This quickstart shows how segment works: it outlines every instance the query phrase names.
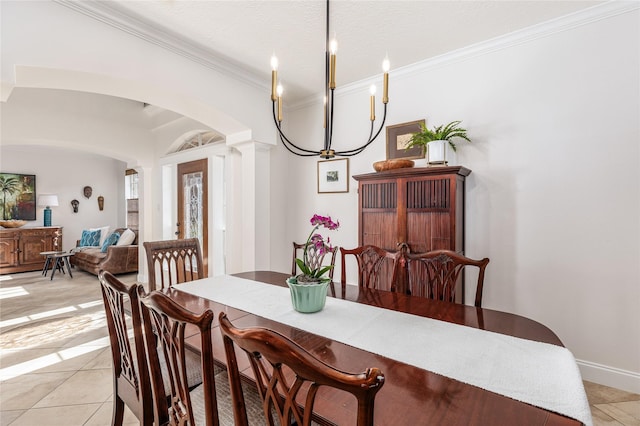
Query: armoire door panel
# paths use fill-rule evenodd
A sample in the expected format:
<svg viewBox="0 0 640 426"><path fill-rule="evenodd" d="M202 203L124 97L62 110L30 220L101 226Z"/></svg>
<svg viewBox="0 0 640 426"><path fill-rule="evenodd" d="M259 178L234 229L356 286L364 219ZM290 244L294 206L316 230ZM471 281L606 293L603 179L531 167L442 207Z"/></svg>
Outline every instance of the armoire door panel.
<svg viewBox="0 0 640 426"><path fill-rule="evenodd" d="M435 210L449 210L451 203L451 180L446 179L438 179L408 180L406 183L406 207L408 211L414 209L426 210L430 211Z"/></svg>
<svg viewBox="0 0 640 426"><path fill-rule="evenodd" d="M418 253L441 249L450 249L452 245L453 241L451 237L451 225L450 214L447 212L443 213L433 212L427 213L411 212L407 214L407 243L412 253Z"/></svg>
<svg viewBox="0 0 640 426"><path fill-rule="evenodd" d="M453 167L434 167L399 169L352 176L359 184L359 245L371 244L393 251L398 249L398 243L407 243L413 253L442 249L448 249L464 253L464 201L465 179L472 171L460 166Z"/></svg>
<svg viewBox="0 0 640 426"><path fill-rule="evenodd" d="M397 183L393 181L391 182L380 182L367 184L363 184L360 189L361 209L397 209Z"/></svg>
<svg viewBox="0 0 640 426"><path fill-rule="evenodd" d="M397 235L396 231L397 227L397 215L393 212L367 212L362 215L362 233L359 245L372 245L393 251L397 250Z"/></svg>

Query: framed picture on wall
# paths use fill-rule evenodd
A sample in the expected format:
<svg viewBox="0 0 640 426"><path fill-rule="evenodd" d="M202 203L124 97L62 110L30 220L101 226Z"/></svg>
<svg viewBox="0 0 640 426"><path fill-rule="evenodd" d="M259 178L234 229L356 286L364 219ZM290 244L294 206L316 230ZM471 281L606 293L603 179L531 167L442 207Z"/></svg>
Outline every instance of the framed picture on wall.
<svg viewBox="0 0 640 426"><path fill-rule="evenodd" d="M348 158L341 159L318 161L317 171L318 193L340 193L349 191L349 165Z"/></svg>
<svg viewBox="0 0 640 426"><path fill-rule="evenodd" d="M0 219L5 220L36 220L36 176L34 175L7 173L0 173Z"/></svg>
<svg viewBox="0 0 640 426"><path fill-rule="evenodd" d="M404 149L413 135L421 130L420 125L425 123L424 119L415 121L389 126L386 127L386 133L387 151L386 159L415 159L424 158L424 154L421 147L414 147L408 150Z"/></svg>

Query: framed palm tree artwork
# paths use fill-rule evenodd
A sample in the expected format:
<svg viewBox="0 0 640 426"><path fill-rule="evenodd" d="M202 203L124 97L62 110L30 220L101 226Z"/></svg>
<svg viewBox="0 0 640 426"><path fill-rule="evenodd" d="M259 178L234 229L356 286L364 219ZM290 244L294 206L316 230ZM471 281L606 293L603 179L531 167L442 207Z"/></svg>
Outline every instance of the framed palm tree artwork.
<svg viewBox="0 0 640 426"><path fill-rule="evenodd" d="M9 173L0 173L0 219L5 220L36 220L36 175Z"/></svg>

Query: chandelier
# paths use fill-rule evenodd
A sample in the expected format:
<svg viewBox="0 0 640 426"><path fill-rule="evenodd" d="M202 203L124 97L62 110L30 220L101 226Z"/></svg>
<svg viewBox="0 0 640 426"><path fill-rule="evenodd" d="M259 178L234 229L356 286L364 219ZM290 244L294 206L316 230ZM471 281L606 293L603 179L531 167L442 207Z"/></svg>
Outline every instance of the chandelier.
<svg viewBox="0 0 640 426"><path fill-rule="evenodd" d="M356 148L341 151L337 151L332 148L332 144L334 116L334 93L336 86L336 61L337 41L329 39L329 0L327 0L326 5L325 84L324 109L324 143L322 149L316 150L301 148L290 140L284 133L282 129L282 101L283 87L278 81L277 69L278 61L274 54L271 59L272 75L272 83L271 98L273 106L273 117L280 139L287 150L296 155L308 157L318 155L322 158L329 159L337 156L352 156L360 153L372 143L379 135L384 125L387 113L388 93L388 73L390 65L386 57L383 62L383 92L382 101L384 105L384 114L378 130L374 131L375 125L375 96L376 86L372 85L370 91L370 115L371 127L368 139L364 144Z"/></svg>

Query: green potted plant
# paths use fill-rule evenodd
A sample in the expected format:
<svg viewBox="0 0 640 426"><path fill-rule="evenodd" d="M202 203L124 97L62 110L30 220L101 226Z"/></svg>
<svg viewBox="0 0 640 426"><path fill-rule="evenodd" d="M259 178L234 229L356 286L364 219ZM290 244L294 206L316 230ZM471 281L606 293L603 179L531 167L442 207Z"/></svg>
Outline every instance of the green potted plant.
<svg viewBox="0 0 640 426"><path fill-rule="evenodd" d="M456 138L460 138L470 142L465 129L459 126L461 121L453 121L445 125L436 126L431 129L427 128L424 123L420 123L421 131L413 134L405 149L412 148L418 146L422 148L423 152L426 156L429 165L447 165L446 152L446 143L448 143L452 150L456 152L456 146L452 139Z"/></svg>
<svg viewBox="0 0 640 426"><path fill-rule="evenodd" d="M315 232L321 227L331 230L335 230L339 228L339 222L334 222L329 215L327 217L314 214L310 222L313 227L308 237L305 245L302 259L296 259L296 263L301 271L300 275L290 277L286 281L289 287L293 306L296 311L304 313L312 313L321 310L324 306L326 298L328 286L331 280L323 275L329 271L333 266L323 266L321 257L312 257L308 256L308 251L312 247L322 255L325 249L329 244L329 238L325 241L324 237L320 234Z"/></svg>

